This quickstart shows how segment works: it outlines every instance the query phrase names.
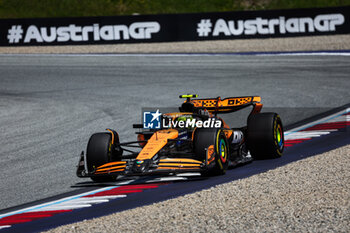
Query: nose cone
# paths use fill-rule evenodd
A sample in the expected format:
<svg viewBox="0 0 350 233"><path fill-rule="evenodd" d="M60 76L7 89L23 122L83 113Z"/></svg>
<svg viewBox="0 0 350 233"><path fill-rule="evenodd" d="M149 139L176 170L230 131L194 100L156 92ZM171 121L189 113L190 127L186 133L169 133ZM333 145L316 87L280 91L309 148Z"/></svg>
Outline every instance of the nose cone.
<svg viewBox="0 0 350 233"><path fill-rule="evenodd" d="M143 160L152 159L154 155L167 144L169 138L170 139L176 139L178 136L178 131L174 129L168 129L164 130L160 130L154 133L147 143L143 148L137 157L136 160L142 161Z"/></svg>

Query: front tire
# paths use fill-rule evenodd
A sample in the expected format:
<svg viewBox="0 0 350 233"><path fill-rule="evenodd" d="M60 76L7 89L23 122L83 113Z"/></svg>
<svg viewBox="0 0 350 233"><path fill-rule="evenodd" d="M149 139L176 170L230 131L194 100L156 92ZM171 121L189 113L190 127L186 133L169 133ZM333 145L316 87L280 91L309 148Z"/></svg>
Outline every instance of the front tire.
<svg viewBox="0 0 350 233"><path fill-rule="evenodd" d="M278 114L274 113L260 113L249 116L248 120L247 133L247 142L248 148L251 154L254 159L263 159L278 158L282 156L284 147L284 132L282 122Z"/></svg>
<svg viewBox="0 0 350 233"><path fill-rule="evenodd" d="M90 137L87 148L87 155L86 153L88 171L90 172L95 170L98 167L102 165L111 161L112 155L112 150L111 135L108 133L95 133ZM114 177L110 176L99 176L97 177L92 177L90 178L94 181L99 182L114 181Z"/></svg>
<svg viewBox="0 0 350 233"><path fill-rule="evenodd" d="M194 142L194 151L196 155L196 159L202 161L206 161L207 151L211 145L214 147L214 151L215 159L212 163L209 164L207 170L202 172L203 177L204 176L221 175L225 174L228 167L229 161L229 146L224 132L220 129L204 129L196 129L195 133Z"/></svg>

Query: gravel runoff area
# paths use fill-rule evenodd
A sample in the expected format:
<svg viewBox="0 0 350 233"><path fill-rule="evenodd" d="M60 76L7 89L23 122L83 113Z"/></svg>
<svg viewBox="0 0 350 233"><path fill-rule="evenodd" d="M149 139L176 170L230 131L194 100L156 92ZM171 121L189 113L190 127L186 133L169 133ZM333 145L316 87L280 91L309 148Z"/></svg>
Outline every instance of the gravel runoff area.
<svg viewBox="0 0 350 233"><path fill-rule="evenodd" d="M98 218L64 226L48 231L53 233L60 232L190 232L322 232L350 232L350 144L329 152L291 163L282 167L244 179L224 184L202 191L150 205L129 210Z"/></svg>
<svg viewBox="0 0 350 233"><path fill-rule="evenodd" d="M161 43L127 44L103 45L57 46L37 46L15 47L0 47L0 54L23 53L223 53L246 52L291 51L308 51L331 50L350 50L350 35L336 35L334 36L319 36L284 38L258 39L216 40L218 41L184 42Z"/></svg>

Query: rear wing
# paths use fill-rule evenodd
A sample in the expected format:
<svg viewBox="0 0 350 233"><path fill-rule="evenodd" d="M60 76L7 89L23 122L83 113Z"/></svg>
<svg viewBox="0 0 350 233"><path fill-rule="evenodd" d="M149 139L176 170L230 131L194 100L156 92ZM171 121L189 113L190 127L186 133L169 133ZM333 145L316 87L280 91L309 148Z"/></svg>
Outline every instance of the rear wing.
<svg viewBox="0 0 350 233"><path fill-rule="evenodd" d="M259 96L234 97L230 97L222 99L219 97L215 98L197 99L191 99L186 96L187 100L185 101L180 109L189 110L192 106L193 110L203 110L205 109L210 112L215 114L235 112L241 109L249 106L253 106L252 113L259 113L262 107L261 101L261 97ZM197 97L194 94L193 97ZM179 97L183 98L182 96Z"/></svg>

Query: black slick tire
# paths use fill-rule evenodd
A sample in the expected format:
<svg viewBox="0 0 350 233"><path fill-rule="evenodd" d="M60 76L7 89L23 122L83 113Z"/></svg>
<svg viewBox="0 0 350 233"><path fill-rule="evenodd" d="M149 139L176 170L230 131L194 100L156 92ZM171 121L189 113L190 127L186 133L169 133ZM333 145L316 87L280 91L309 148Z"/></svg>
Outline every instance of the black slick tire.
<svg viewBox="0 0 350 233"><path fill-rule="evenodd" d="M213 145L214 147L215 160L209 165L207 170L202 172L202 176L206 176L221 175L225 174L228 168L229 160L229 146L226 137L224 133L221 129L207 129L199 128L201 129L196 129L194 139L194 150L197 160L204 161L206 160L206 154L209 146Z"/></svg>
<svg viewBox="0 0 350 233"><path fill-rule="evenodd" d="M274 113L260 113L249 116L248 120L247 131L247 142L248 148L251 154L254 159L265 159L278 158L282 156L284 147L284 134L282 122L278 114Z"/></svg>
<svg viewBox="0 0 350 233"><path fill-rule="evenodd" d="M87 160L87 164L89 172L93 171L94 170L98 167L102 165L111 161L112 151L111 139L111 135L108 133L95 133L90 137L87 148L87 155L86 153ZM103 182L112 181L114 177L108 176L99 176L95 177L91 177L92 180L98 182Z"/></svg>

